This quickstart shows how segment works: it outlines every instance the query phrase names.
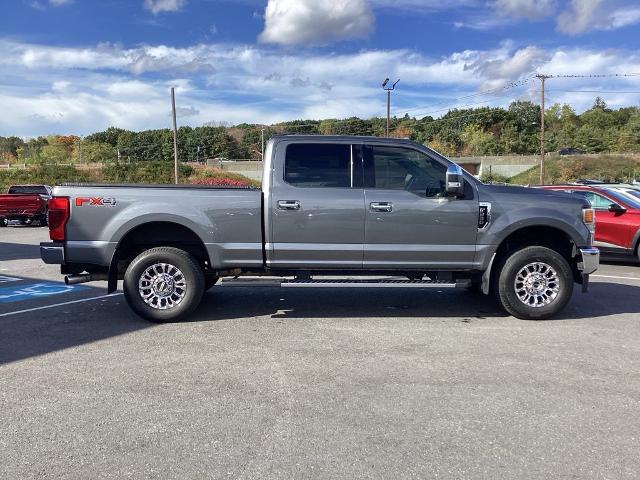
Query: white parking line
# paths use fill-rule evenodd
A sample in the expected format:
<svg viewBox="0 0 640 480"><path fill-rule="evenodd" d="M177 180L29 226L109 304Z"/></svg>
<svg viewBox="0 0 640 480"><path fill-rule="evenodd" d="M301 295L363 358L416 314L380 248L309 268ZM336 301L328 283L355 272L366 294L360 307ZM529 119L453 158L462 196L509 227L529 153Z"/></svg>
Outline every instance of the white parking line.
<svg viewBox="0 0 640 480"><path fill-rule="evenodd" d="M0 283L4 283L21 281L22 279L20 278L12 277L1 275L0 276Z"/></svg>
<svg viewBox="0 0 640 480"><path fill-rule="evenodd" d="M631 280L640 281L640 278L636 277L617 276L601 275L590 275L590 277L601 278L621 279Z"/></svg>
<svg viewBox="0 0 640 480"><path fill-rule="evenodd" d="M9 316L36 311L58 307L73 304L86 302L96 300L109 298L121 295L124 295L121 293L114 293L112 294L104 295L96 297L92 297L84 299L70 301L56 304L38 307L11 312L0 314L0 317L4 317Z"/></svg>

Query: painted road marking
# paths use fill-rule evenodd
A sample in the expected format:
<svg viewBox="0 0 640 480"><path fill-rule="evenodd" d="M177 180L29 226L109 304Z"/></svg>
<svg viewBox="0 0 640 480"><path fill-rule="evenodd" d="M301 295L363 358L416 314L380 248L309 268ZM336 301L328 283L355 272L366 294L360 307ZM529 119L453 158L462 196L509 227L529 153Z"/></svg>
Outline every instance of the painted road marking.
<svg viewBox="0 0 640 480"><path fill-rule="evenodd" d="M104 295L96 297L92 297L84 299L70 301L56 304L38 307L11 312L0 314L0 317L3 317L15 315L53 308L79 303L109 298L119 296L124 294L122 293L114 293L112 294Z"/></svg>
<svg viewBox="0 0 640 480"><path fill-rule="evenodd" d="M88 287L79 287L57 283L47 282L25 285L13 287L0 288L0 303L11 303L30 299L62 294L72 291L77 291L86 290Z"/></svg>
<svg viewBox="0 0 640 480"><path fill-rule="evenodd" d="M631 280L640 281L640 278L636 277L619 276L599 275L593 275L593 274L589 276L595 278L607 278L616 279Z"/></svg>
<svg viewBox="0 0 640 480"><path fill-rule="evenodd" d="M0 275L0 283L6 283L11 282L20 281L23 279L19 278L12 277Z"/></svg>

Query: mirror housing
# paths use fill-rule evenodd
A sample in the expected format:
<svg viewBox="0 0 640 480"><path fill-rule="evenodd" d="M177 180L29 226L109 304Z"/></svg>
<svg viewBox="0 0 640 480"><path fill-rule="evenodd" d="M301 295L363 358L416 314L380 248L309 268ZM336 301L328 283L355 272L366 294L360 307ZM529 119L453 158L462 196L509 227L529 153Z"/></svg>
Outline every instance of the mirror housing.
<svg viewBox="0 0 640 480"><path fill-rule="evenodd" d="M627 209L617 203L611 203L608 208L609 213L610 212L617 213L623 213L627 211Z"/></svg>
<svg viewBox="0 0 640 480"><path fill-rule="evenodd" d="M464 196L465 185L465 181L463 175L462 170L460 166L456 164L450 164L447 169L446 176L446 184L445 191L447 195L452 196L459 198Z"/></svg>

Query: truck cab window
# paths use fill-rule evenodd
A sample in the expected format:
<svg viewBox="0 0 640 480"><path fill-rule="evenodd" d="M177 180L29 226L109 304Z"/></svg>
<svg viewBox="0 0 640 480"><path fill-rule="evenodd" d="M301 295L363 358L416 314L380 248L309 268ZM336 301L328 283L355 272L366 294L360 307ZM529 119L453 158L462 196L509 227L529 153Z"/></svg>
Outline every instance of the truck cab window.
<svg viewBox="0 0 640 480"><path fill-rule="evenodd" d="M304 143L288 145L285 158L284 179L287 183L299 187L348 188L351 184L351 144Z"/></svg>
<svg viewBox="0 0 640 480"><path fill-rule="evenodd" d="M373 175L367 175L373 182L372 188L396 190L405 190L429 198L444 196L445 192L446 169L444 165L422 153L411 149L395 147L384 147L372 146L365 149L365 164L368 168L373 170Z"/></svg>

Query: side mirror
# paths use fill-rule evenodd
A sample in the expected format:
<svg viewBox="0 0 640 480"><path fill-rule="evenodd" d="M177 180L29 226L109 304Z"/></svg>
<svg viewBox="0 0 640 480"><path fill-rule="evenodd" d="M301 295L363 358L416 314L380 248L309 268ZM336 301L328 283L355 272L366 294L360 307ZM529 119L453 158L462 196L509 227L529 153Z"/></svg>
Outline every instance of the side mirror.
<svg viewBox="0 0 640 480"><path fill-rule="evenodd" d="M445 191L447 195L457 197L464 197L464 180L462 170L460 166L456 164L452 164L448 166L446 174L446 184Z"/></svg>
<svg viewBox="0 0 640 480"><path fill-rule="evenodd" d="M623 213L627 211L627 209L620 205L616 203L611 203L608 208L609 213L610 212L617 213Z"/></svg>

